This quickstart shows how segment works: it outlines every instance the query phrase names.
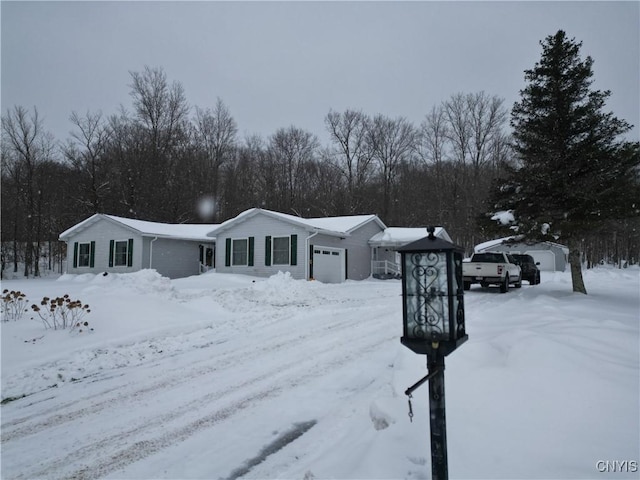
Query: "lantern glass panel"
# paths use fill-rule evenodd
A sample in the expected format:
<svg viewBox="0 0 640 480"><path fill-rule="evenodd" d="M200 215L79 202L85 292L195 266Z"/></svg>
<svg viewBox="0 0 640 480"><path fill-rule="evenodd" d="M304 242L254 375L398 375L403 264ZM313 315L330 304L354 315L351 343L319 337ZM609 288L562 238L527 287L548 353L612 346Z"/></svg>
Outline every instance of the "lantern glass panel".
<svg viewBox="0 0 640 480"><path fill-rule="evenodd" d="M455 329L453 337L456 339L461 338L465 335L464 316L464 292L462 278L462 255L459 253L455 253L450 257L451 261L450 267L453 274L451 277L453 284L453 289L451 293L452 299L452 312L453 314L452 321L456 323L451 326Z"/></svg>
<svg viewBox="0 0 640 480"><path fill-rule="evenodd" d="M408 253L404 255L406 303L406 329L405 336L410 339L421 339L433 341L448 340L450 335L449 320L449 309L447 275L447 255L443 252L428 252L424 253Z"/></svg>

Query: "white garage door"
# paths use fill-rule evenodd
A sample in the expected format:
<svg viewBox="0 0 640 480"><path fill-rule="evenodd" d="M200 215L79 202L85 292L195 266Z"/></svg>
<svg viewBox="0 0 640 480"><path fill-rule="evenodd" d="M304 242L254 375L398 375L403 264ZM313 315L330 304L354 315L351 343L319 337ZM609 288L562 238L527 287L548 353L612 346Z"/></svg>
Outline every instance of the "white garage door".
<svg viewBox="0 0 640 480"><path fill-rule="evenodd" d="M342 283L345 279L345 253L344 249L318 246L314 246L313 255L313 278L324 283Z"/></svg>
<svg viewBox="0 0 640 480"><path fill-rule="evenodd" d="M553 251L547 250L537 250L535 251L529 251L525 252L533 257L536 263L540 262L539 263L538 267L540 271L555 271L555 255Z"/></svg>

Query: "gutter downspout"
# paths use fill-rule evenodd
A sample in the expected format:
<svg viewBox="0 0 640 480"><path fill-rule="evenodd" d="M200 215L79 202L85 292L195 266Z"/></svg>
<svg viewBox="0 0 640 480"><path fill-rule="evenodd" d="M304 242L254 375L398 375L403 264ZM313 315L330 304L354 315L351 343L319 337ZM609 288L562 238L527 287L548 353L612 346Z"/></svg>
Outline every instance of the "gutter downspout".
<svg viewBox="0 0 640 480"><path fill-rule="evenodd" d="M310 280L309 269L310 271L310 262L312 261L312 257L310 258L306 257L309 255L309 241L318 234L318 232L314 232L314 233L306 238L305 243L305 258L307 258L307 261L305 263L305 278L306 280Z"/></svg>
<svg viewBox="0 0 640 480"><path fill-rule="evenodd" d="M149 269L150 269L154 268L152 266L153 248L153 242L155 242L158 238L157 236L151 240L150 242L150 246L149 265Z"/></svg>

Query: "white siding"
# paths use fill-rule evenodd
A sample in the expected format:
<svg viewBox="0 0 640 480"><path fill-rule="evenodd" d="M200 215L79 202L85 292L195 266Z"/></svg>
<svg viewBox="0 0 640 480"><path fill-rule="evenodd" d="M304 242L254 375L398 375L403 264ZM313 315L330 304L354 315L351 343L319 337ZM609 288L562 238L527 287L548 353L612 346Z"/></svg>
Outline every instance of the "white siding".
<svg viewBox="0 0 640 480"><path fill-rule="evenodd" d="M115 223L101 219L96 222L69 239L67 247L67 273L73 274L92 273L99 273L107 271L118 273L126 273L136 271L141 269L142 262L143 246L142 237L135 234L130 230ZM133 266L109 267L109 252L111 240L120 241L124 241L129 239L133 239ZM95 248L94 267L73 267L74 263L74 246L75 242L82 243L90 242L95 241Z"/></svg>
<svg viewBox="0 0 640 480"><path fill-rule="evenodd" d="M152 267L162 275L171 278L178 278L199 274L199 247L202 242L162 238L153 241L152 237L144 237L135 233L131 229L105 219L100 219L69 239L67 247L67 273L74 274L91 273L96 274L104 272L121 273L129 273ZM109 266L109 252L111 240L118 241L127 241L133 238L133 251L132 266ZM95 241L94 267L73 267L74 261L74 243L86 243ZM209 246L214 246L213 239Z"/></svg>
<svg viewBox="0 0 640 480"><path fill-rule="evenodd" d="M162 275L171 278L180 278L199 274L200 263L199 259L201 242L172 239L160 238L154 241L150 238L145 238L145 246L148 245L149 253L145 256L146 264L143 268L148 268L150 258L152 268L156 270Z"/></svg>
<svg viewBox="0 0 640 480"><path fill-rule="evenodd" d="M319 235L311 239L310 243L315 246L323 246L339 248L346 250L347 271L347 279L360 280L368 278L371 274L371 248L368 244L369 238L383 230L375 221L370 221L353 232L348 237L342 238L323 235Z"/></svg>
<svg viewBox="0 0 640 480"><path fill-rule="evenodd" d="M224 273L237 273L263 277L267 277L275 274L279 271L290 272L293 278L300 279L305 279L306 239L310 234L305 229L266 215L259 213L243 221L216 235L216 271ZM297 235L297 265L274 265L265 266L265 237L289 236L293 234ZM228 238L235 239L247 238L254 237L254 266L225 266L226 241Z"/></svg>
<svg viewBox="0 0 640 480"><path fill-rule="evenodd" d="M371 275L371 249L368 244L369 239L383 229L374 221L370 221L349 235L343 238L329 235L315 234L305 228L264 214L259 213L226 229L216 233L216 271L223 273L238 273L264 277L268 277L280 271L288 271L295 279L305 279L309 276L310 247L315 246L319 247L323 246L344 249L346 253L347 268L346 275L348 279L361 280L367 278ZM289 236L293 234L297 235L297 265L293 266L276 265L265 266L265 237ZM254 266L225 266L225 255L227 239L238 239L254 237Z"/></svg>

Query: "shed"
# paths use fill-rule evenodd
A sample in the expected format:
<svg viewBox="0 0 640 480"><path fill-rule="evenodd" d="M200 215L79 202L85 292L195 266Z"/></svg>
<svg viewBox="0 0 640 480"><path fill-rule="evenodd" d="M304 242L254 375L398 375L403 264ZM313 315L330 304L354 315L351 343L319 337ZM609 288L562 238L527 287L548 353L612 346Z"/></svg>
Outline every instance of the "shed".
<svg viewBox="0 0 640 480"><path fill-rule="evenodd" d="M564 271L568 263L569 250L566 246L552 242L527 242L520 240L516 237L507 237L485 242L476 246L474 252L495 251L499 251L514 254L527 254L532 256L541 271Z"/></svg>
<svg viewBox="0 0 640 480"><path fill-rule="evenodd" d="M132 219L103 214L95 214L60 234L59 239L67 243L67 265L66 272L72 274L111 272L116 273L128 273L148 268L170 278L179 278L197 274L215 267L215 239L208 235L218 226L211 224L166 224Z"/></svg>
<svg viewBox="0 0 640 480"><path fill-rule="evenodd" d="M252 208L223 223L209 235L214 236L219 247L216 252L216 271L222 273L240 273L263 277L268 277L281 271L288 272L296 279L313 279L327 283L338 283L348 279L359 280L367 278L371 275L371 251L368 242L371 237L385 229L385 225L375 214L331 217L305 218L259 208Z"/></svg>

